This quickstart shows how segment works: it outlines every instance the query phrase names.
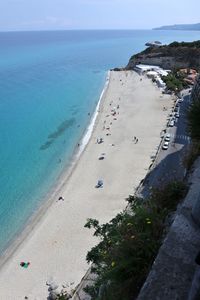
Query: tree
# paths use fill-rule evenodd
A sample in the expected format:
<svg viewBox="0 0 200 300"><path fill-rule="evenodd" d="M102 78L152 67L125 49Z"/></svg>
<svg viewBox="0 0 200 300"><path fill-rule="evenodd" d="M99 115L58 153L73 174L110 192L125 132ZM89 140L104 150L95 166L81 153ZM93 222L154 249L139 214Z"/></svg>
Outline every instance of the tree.
<svg viewBox="0 0 200 300"><path fill-rule="evenodd" d="M199 97L194 101L192 103L188 111L188 126L189 132L192 138L196 141L200 141L200 94Z"/></svg>

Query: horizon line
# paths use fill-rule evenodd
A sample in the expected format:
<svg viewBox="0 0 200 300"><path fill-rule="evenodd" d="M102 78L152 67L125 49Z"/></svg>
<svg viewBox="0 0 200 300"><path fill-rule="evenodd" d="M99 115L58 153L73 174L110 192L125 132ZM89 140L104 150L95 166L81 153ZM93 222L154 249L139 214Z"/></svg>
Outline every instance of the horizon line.
<svg viewBox="0 0 200 300"><path fill-rule="evenodd" d="M12 30L0 30L0 33L9 32L38 32L55 31L124 31L141 30L153 30L153 28L147 29L143 28L136 28L118 29L104 29L98 28L100 29L32 29Z"/></svg>

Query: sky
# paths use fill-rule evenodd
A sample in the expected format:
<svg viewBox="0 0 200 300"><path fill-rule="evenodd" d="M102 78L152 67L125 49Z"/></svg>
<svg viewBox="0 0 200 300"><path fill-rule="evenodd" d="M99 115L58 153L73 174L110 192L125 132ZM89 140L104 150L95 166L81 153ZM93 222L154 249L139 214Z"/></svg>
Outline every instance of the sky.
<svg viewBox="0 0 200 300"><path fill-rule="evenodd" d="M177 24L200 23L200 0L0 0L0 31L31 30L48 30L71 29L150 29L157 26Z"/></svg>

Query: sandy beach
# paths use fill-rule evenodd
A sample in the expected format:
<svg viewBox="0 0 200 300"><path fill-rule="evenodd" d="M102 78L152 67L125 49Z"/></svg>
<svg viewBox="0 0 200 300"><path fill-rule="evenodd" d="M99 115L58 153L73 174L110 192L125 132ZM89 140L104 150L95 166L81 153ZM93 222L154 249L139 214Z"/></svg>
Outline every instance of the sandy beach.
<svg viewBox="0 0 200 300"><path fill-rule="evenodd" d="M64 184L53 196L53 203L48 209L34 228L0 270L0 299L4 300L22 299L26 296L30 299L47 299L48 289L46 282L51 275L61 285L72 281L75 288L89 267L85 259L87 252L97 241L92 235L92 231L84 228L87 218L96 218L102 222L108 221L126 206L125 198L130 194L134 193L135 189L145 176L152 161L150 156L155 155L160 141L160 133L165 128L166 122L172 103L170 96L162 94L160 90L150 80L131 71L115 72L111 71L109 84L100 104L99 112L92 135L88 144L75 165L72 174L63 178ZM19 266L21 261L30 262L30 266L26 269ZM94 188L99 178L103 180L103 188ZM100 138L104 139L102 143L96 143ZM64 200L57 201L60 196L64 197ZM105 158L99 161L100 156ZM163 107L168 108L163 111Z"/></svg>

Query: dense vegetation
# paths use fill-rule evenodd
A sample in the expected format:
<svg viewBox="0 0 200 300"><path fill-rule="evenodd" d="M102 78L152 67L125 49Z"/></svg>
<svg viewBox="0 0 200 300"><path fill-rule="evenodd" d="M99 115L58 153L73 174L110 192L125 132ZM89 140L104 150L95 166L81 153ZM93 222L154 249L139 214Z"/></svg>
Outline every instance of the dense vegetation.
<svg viewBox="0 0 200 300"><path fill-rule="evenodd" d="M188 113L188 124L189 132L192 138L196 141L200 141L200 94L199 97L193 101L192 102L189 108Z"/></svg>
<svg viewBox="0 0 200 300"><path fill-rule="evenodd" d="M184 80L184 76L178 72L174 71L176 72L169 73L167 76L163 76L162 79L165 82L168 89L177 93L181 91L183 88L187 88L188 86L188 85Z"/></svg>
<svg viewBox="0 0 200 300"><path fill-rule="evenodd" d="M127 300L134 299L137 295L148 273L155 258L162 241L163 235L165 228L165 220L170 211L176 209L177 203L184 195L186 191L185 185L181 182L173 182L164 187L162 190L153 190L151 195L145 202L141 199L130 195L127 200L129 203L129 209L119 214L108 223L100 225L98 221L94 219L89 219L85 227L94 229L94 236L97 236L100 240L99 244L91 249L87 255L87 261L92 263L92 272L97 275L97 279L94 285L90 286L85 289L91 296L93 300Z"/></svg>
<svg viewBox="0 0 200 300"><path fill-rule="evenodd" d="M188 130L190 135L192 139L192 143L190 147L190 150L186 156L184 161L187 168L188 169L190 169L194 162L200 154L200 94L199 97L197 99L193 100L188 110L188 114L187 118L188 122Z"/></svg>
<svg viewBox="0 0 200 300"><path fill-rule="evenodd" d="M141 52L137 54L132 56L131 59L135 59L134 58L139 56L142 54L150 54L154 53L154 54L158 53L158 55L163 56L171 55L175 55L179 56L180 53L189 55L187 54L189 53L193 54L193 51L191 52L190 53L191 49L197 49L198 52L200 48L200 40L196 40L198 41L188 42L179 42L175 41L169 44L170 45L165 45L157 47L148 47L144 50Z"/></svg>
<svg viewBox="0 0 200 300"><path fill-rule="evenodd" d="M196 40L198 41L188 42L179 42L175 41L168 45L170 47L183 47L196 48L200 48L200 40Z"/></svg>
<svg viewBox="0 0 200 300"><path fill-rule="evenodd" d="M200 141L192 141L192 144L191 142L190 147L187 152L185 156L183 161L184 165L188 171L189 170L192 168L192 167L195 161L200 155Z"/></svg>

